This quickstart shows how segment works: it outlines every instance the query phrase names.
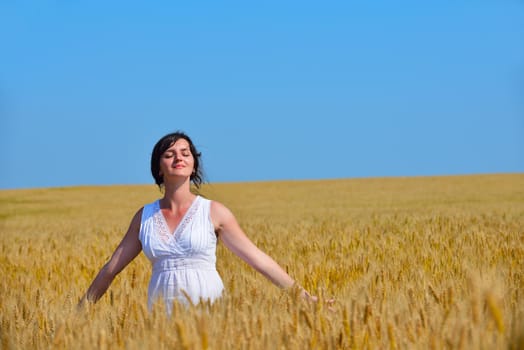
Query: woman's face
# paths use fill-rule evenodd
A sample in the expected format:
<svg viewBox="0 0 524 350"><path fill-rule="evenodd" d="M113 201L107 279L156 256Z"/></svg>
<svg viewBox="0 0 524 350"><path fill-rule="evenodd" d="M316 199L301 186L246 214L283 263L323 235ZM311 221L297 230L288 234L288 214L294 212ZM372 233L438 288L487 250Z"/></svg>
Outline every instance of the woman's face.
<svg viewBox="0 0 524 350"><path fill-rule="evenodd" d="M160 176L163 176L164 180L175 177L189 177L192 175L194 168L194 158L191 152L189 142L181 137L167 149L162 155L160 159Z"/></svg>

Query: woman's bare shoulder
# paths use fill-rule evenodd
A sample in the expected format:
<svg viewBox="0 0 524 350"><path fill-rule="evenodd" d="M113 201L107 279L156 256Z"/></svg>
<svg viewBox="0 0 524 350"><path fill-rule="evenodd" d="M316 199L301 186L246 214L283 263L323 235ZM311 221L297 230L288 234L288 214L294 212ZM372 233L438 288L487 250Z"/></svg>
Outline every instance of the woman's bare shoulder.
<svg viewBox="0 0 524 350"><path fill-rule="evenodd" d="M230 209L220 202L212 200L210 206L210 212L212 220L214 224L215 228L219 228L230 221L234 220L234 216Z"/></svg>
<svg viewBox="0 0 524 350"><path fill-rule="evenodd" d="M140 226L142 219L142 215L144 208L144 206L142 206L136 211L131 220L130 226L136 227L140 227Z"/></svg>

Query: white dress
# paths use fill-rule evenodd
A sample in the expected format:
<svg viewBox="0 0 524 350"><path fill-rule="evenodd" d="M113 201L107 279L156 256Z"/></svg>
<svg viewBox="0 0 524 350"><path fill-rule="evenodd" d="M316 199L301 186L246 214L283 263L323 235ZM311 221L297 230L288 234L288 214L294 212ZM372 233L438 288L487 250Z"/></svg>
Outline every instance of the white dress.
<svg viewBox="0 0 524 350"><path fill-rule="evenodd" d="M187 305L189 301L183 291L189 296L190 302L196 305L202 300L208 300L212 302L221 296L224 287L221 279L216 269L216 248L217 240L210 214L210 200L197 196L176 228L174 232L170 232L166 221L160 209L159 200L144 206L142 214L139 236L144 253L152 263L152 274L148 290L148 307L150 311L154 303L159 299L164 299L167 313L171 314L173 302L178 301Z"/></svg>

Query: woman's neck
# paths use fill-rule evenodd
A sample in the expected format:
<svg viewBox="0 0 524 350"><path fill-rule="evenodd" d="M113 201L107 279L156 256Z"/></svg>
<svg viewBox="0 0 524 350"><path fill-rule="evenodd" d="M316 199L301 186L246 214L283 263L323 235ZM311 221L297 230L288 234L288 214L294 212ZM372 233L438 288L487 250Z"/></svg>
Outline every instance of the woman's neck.
<svg viewBox="0 0 524 350"><path fill-rule="evenodd" d="M190 191L190 181L186 181L182 183L164 183L164 196L162 200L164 205L169 207L173 206L178 206L185 203L190 202L194 199L195 195Z"/></svg>

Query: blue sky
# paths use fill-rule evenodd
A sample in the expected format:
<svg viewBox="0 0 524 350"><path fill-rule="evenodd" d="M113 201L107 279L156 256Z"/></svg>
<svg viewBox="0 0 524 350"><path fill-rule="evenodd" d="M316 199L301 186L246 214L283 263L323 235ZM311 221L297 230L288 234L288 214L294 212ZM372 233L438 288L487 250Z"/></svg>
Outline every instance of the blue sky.
<svg viewBox="0 0 524 350"><path fill-rule="evenodd" d="M267 1L255 3L242 1L148 2L126 1L5 1L0 6L0 168L0 189L85 185L150 184L149 158L154 143L164 134L179 129L187 132L202 152L205 171L210 182L313 179L524 172L524 2L515 0L471 1Z"/></svg>

